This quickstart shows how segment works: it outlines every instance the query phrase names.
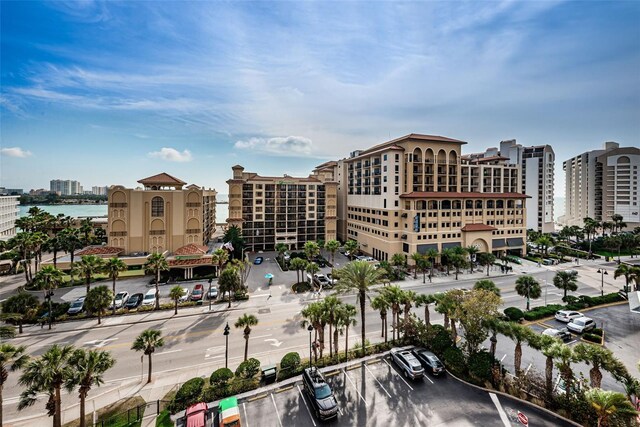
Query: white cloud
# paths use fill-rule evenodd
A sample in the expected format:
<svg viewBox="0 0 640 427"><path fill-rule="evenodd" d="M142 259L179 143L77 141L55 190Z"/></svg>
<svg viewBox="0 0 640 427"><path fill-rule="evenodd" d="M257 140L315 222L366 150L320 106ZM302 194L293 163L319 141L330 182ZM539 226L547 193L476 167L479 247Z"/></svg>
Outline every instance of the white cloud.
<svg viewBox="0 0 640 427"><path fill-rule="evenodd" d="M33 154L29 151L21 149L23 148L17 147L6 147L8 148L4 148L0 149L0 153L9 157L25 158L30 156Z"/></svg>
<svg viewBox="0 0 640 427"><path fill-rule="evenodd" d="M154 152L150 152L149 155L150 157L157 158L167 161L178 162L188 162L192 160L192 156L190 151L185 149L183 152L181 152L173 148L162 147L160 151Z"/></svg>
<svg viewBox="0 0 640 427"><path fill-rule="evenodd" d="M311 140L305 137L293 136L286 137L261 138L255 137L245 141L237 141L233 147L240 149L255 151L270 155L293 157L299 157L311 155L313 144Z"/></svg>

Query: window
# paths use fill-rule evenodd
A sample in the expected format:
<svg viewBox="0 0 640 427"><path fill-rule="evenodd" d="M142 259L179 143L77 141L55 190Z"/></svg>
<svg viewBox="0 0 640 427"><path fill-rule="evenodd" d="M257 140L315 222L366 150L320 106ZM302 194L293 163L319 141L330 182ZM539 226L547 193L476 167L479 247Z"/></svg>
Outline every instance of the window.
<svg viewBox="0 0 640 427"><path fill-rule="evenodd" d="M164 215L164 202L162 198L160 197L153 197L151 203L151 216L154 217L163 217Z"/></svg>

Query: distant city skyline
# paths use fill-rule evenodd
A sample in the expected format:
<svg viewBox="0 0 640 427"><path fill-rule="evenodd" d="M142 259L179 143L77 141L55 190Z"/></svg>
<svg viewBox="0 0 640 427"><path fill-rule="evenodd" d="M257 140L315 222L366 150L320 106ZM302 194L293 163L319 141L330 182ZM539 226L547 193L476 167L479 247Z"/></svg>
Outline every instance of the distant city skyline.
<svg viewBox="0 0 640 427"><path fill-rule="evenodd" d="M232 165L239 163L261 174L304 176L323 161L347 157L349 152L411 133L441 135L467 141L462 153L475 153L499 145L500 140L515 139L524 146L551 144L556 152L555 195L564 195L563 161L585 151L601 148L605 141L616 141L622 146L640 145L640 2L320 2L58 2L14 1L0 3L0 114L0 188L49 189L49 179L77 179L85 188L117 184L135 188L137 180L163 171L192 183L225 193Z"/></svg>

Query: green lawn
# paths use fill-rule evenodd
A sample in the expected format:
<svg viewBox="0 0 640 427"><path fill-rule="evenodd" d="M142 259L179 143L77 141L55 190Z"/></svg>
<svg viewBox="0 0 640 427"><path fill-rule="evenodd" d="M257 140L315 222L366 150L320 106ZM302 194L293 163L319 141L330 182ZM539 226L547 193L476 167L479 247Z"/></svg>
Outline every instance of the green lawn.
<svg viewBox="0 0 640 427"><path fill-rule="evenodd" d="M119 279L133 277L140 277L145 275L144 270L140 269L141 270L128 270L120 273ZM96 274L92 283L98 281L103 280L107 280L111 281L106 274ZM71 279L70 275L66 274L63 277L63 283L69 283ZM74 276L76 284L80 284L84 281L76 275Z"/></svg>
<svg viewBox="0 0 640 427"><path fill-rule="evenodd" d="M174 425L170 418L170 414L168 410L164 409L166 410L161 411L156 420L156 427L173 427Z"/></svg>

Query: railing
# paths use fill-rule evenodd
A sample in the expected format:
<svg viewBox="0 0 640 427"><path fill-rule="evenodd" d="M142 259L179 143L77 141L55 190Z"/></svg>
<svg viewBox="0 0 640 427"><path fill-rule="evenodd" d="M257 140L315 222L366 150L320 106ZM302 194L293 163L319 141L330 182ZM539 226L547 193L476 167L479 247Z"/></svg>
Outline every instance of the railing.
<svg viewBox="0 0 640 427"><path fill-rule="evenodd" d="M165 230L152 230L148 232L150 233L148 234L153 235L163 235L165 234Z"/></svg>
<svg viewBox="0 0 640 427"><path fill-rule="evenodd" d="M111 203L110 202L109 207L114 208L125 208L129 205L126 203Z"/></svg>
<svg viewBox="0 0 640 427"><path fill-rule="evenodd" d="M186 202L186 207L199 207L203 205L199 202L188 202L187 204Z"/></svg>
<svg viewBox="0 0 640 427"><path fill-rule="evenodd" d="M127 232L125 231L121 231L123 232L110 232L109 235L111 237L125 237L127 236Z"/></svg>

